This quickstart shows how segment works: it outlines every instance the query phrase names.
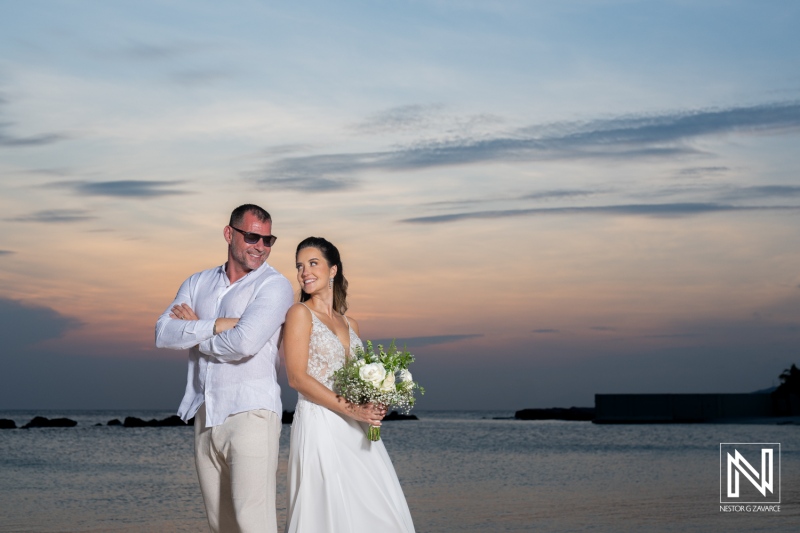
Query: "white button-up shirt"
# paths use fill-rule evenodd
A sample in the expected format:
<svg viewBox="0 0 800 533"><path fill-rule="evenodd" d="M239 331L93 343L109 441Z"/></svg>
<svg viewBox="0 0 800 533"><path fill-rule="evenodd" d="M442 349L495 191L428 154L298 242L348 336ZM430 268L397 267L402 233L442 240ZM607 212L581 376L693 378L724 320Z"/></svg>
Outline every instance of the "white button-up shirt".
<svg viewBox="0 0 800 533"><path fill-rule="evenodd" d="M230 282L223 266L194 274L182 284L174 301L159 318L156 325L156 346L160 348L189 349L189 366L185 393L177 414L186 422L193 416L205 401L207 427L221 425L229 415L256 409L267 409L280 414L282 409L277 374L279 367L278 345L282 326L286 313L293 302L293 292L289 280L269 265L265 263L234 283ZM172 306L187 303L193 310L200 320L182 320L169 317ZM235 328L213 335L214 321L217 317L240 318Z"/></svg>

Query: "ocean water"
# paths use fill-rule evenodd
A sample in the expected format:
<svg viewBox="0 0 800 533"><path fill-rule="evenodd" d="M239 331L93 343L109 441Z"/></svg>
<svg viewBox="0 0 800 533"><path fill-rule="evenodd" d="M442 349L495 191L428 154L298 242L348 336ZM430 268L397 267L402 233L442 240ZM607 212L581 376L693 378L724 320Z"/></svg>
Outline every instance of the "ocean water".
<svg viewBox="0 0 800 533"><path fill-rule="evenodd" d="M800 425L739 424L599 426L583 422L495 420L509 412L417 412L420 421L386 422L382 431L419 532L570 531L619 532L800 531ZM0 412L21 426L35 415L72 418L80 423L76 428L0 430L0 532L126 531L135 532L207 531L192 455L193 432L189 427L131 429L96 425L117 417L164 418L172 412L77 411ZM782 502L779 513L720 513L719 446L721 442L781 442ZM279 482L279 526L283 528L289 429L285 425L281 439Z"/></svg>

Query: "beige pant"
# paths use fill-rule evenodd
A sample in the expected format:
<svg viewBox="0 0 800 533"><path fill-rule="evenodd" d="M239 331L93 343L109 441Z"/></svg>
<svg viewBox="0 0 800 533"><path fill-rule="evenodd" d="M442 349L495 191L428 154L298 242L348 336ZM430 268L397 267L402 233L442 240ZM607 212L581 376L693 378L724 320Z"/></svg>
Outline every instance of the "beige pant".
<svg viewBox="0 0 800 533"><path fill-rule="evenodd" d="M281 421L277 413L264 409L256 410L230 415L222 425L205 428L206 413L204 404L197 413L195 420L195 461L210 528L215 533L277 532L276 501L276 479Z"/></svg>

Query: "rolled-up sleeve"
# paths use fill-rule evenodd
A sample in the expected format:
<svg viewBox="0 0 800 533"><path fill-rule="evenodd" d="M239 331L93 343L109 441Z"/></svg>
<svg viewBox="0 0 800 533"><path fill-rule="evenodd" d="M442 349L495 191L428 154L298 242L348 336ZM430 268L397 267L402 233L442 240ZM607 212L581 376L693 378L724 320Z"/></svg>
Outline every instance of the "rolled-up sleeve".
<svg viewBox="0 0 800 533"><path fill-rule="evenodd" d="M199 348L202 353L213 357L220 362L233 362L257 355L284 323L286 313L293 303L293 294L291 285L285 277L277 275L265 280L250 301L235 327L204 340L200 344Z"/></svg>
<svg viewBox="0 0 800 533"><path fill-rule="evenodd" d="M157 321L155 331L155 343L157 348L182 349L187 349L197 345L213 336L214 319L192 320L184 320L174 319L169 316L173 307L185 303L196 310L197 304L192 297L199 275L194 275L185 281L181 286L174 300Z"/></svg>

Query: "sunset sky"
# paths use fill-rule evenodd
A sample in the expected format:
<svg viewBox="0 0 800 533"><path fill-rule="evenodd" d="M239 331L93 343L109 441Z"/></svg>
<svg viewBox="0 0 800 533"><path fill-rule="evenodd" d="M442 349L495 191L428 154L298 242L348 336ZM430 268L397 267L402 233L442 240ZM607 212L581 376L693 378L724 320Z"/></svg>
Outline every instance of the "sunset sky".
<svg viewBox="0 0 800 533"><path fill-rule="evenodd" d="M781 371L800 360L800 6L796 1L387 1L303 2L153 0L130 2L3 2L0 24L0 274L0 408L176 408L184 388L186 352L154 349L154 323L189 274L224 263L226 252L222 230L233 207L254 202L271 211L278 240L268 261L294 283L294 246L308 235L324 236L339 246L350 285L351 316L359 320L364 339L402 339L417 357L413 374L427 389L421 409L492 409L592 405L595 393L654 392L748 392L774 386ZM285 408L293 408L294 396L285 390Z"/></svg>

